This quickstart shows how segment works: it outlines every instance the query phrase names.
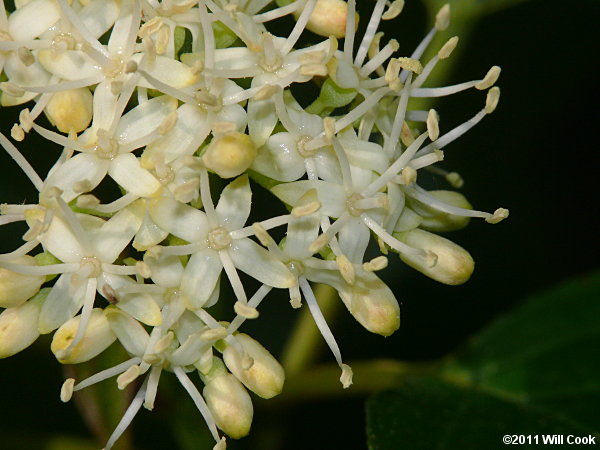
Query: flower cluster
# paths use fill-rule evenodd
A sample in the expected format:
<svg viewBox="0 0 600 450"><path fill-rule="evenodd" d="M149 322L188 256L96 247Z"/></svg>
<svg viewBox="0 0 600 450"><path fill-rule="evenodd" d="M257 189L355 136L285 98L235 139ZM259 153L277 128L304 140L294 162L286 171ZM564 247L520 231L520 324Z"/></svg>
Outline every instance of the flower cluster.
<svg viewBox="0 0 600 450"><path fill-rule="evenodd" d="M369 331L388 337L400 326L399 302L375 272L386 268L388 252L396 252L405 263L441 283L458 284L468 280L474 263L467 251L435 233L463 228L473 216L494 224L507 216L505 208L489 213L474 210L462 194L449 190L428 191L417 184L417 170L423 169L442 176L456 189L462 184L459 176L436 167L445 148L495 109L500 94L495 84L501 70L494 66L482 79L444 87L422 87L438 62L450 56L459 39L452 36L424 66L420 60L435 34L448 26L450 7L440 9L435 25L410 57L395 57L399 45L394 39L384 44L379 22L396 18L404 1L377 0L360 42L354 0L183 0L17 0L15 12L0 11L1 106L32 104L21 111L10 135L17 142L34 132L63 148L49 172L41 178L9 139L0 133L0 143L40 192L37 204L2 204L0 224L23 221L28 225L21 247L0 256L0 358L26 349L41 334L54 333L51 348L60 363L75 364L90 360L118 341L131 358L81 381L66 379L60 397L67 402L75 391L114 376L120 390L140 377L140 389L105 448L109 450L142 406L152 410L162 371L173 372L197 406L221 450L226 444L218 429L236 439L249 433L254 409L248 390L265 399L281 392L285 374L280 364L259 342L237 330L245 320L259 317L258 306L272 289L288 289L291 306L298 309L304 300L341 369L343 387L352 384L352 374L316 301L310 282L332 285L352 316ZM441 133L437 111L408 110L410 98L447 96L471 88L488 91L484 109L456 128ZM290 212L248 225L252 201L250 178L275 194L264 201L282 201ZM305 109L293 96L289 86L310 82L321 88L318 97ZM236 317L229 323L213 317L211 306L228 301ZM291 16L295 24L287 37L274 36L269 24ZM122 195L107 203L98 197L98 188L116 182ZM214 204L210 180L217 177L230 180ZM263 285L250 296L240 277L240 270ZM220 298L220 278L228 279L236 301ZM382 255L365 262L365 253L371 241L379 245ZM286 226L286 237L278 244L268 231ZM204 385L202 394L190 378L196 372ZM319 43L309 46L297 45L303 35Z"/></svg>

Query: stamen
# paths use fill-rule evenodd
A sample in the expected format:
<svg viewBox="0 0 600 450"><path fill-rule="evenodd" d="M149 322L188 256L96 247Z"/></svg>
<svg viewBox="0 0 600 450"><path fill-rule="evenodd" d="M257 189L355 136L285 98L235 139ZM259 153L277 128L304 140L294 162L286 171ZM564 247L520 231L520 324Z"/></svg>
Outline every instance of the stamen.
<svg viewBox="0 0 600 450"><path fill-rule="evenodd" d="M148 376L148 382L147 389L145 393L143 406L148 410L152 411L154 408L154 402L156 397L160 376L162 371L162 367L158 366L153 366L150 371L150 373Z"/></svg>
<svg viewBox="0 0 600 450"><path fill-rule="evenodd" d="M127 370L117 377L117 385L119 390L123 390L132 382L139 377L141 371L139 365L131 365Z"/></svg>
<svg viewBox="0 0 600 450"><path fill-rule="evenodd" d="M269 292L273 289L271 286L266 285L262 285L255 293L250 299L247 304L250 307L256 309ZM227 334L231 335L241 326L246 319L246 317L239 315L235 317L227 328Z"/></svg>
<svg viewBox="0 0 600 450"><path fill-rule="evenodd" d="M310 285L304 277L300 277L299 282L300 288L303 294L315 323L333 354L338 364L342 370L342 375L340 379L345 389L352 384L352 372L349 366L345 365L342 361L341 353L338 345L320 309L311 287Z"/></svg>
<svg viewBox="0 0 600 450"><path fill-rule="evenodd" d="M344 42L344 48L343 50L345 58L348 62L352 62L352 58L356 28L356 0L348 0L348 8L347 13L345 33Z"/></svg>
<svg viewBox="0 0 600 450"><path fill-rule="evenodd" d="M41 192L44 185L42 180L33 168L25 158L19 151L4 135L5 134L0 133L0 143L5 150L9 155L17 164L29 179L37 190Z"/></svg>
<svg viewBox="0 0 600 450"><path fill-rule="evenodd" d="M361 68L360 73L363 77L366 77L376 70L377 68L382 66L385 61L389 58L398 50L399 46L398 42L394 39L393 39L366 64Z"/></svg>
<svg viewBox="0 0 600 450"><path fill-rule="evenodd" d="M112 367L104 370L95 374L76 384L72 389L74 391L78 391L102 381L111 378L128 370L132 366L137 364L141 361L139 357L134 357L130 359ZM61 392L61 401L62 399L62 390Z"/></svg>
<svg viewBox="0 0 600 450"><path fill-rule="evenodd" d="M398 240L388 233L375 221L366 214L362 214L361 218L363 222L369 228L388 245L395 250L400 253L418 256L426 257L426 253L423 250L411 247Z"/></svg>
<svg viewBox="0 0 600 450"><path fill-rule="evenodd" d="M247 304L247 297L243 285L231 258L228 252L224 250L219 251L219 256L222 263L224 269L232 287L237 300L243 304Z"/></svg>
<svg viewBox="0 0 600 450"><path fill-rule="evenodd" d="M379 271L385 269L388 265L388 261L387 257L383 256L379 256L366 263L363 263L363 270L367 271L368 272L372 272Z"/></svg>
<svg viewBox="0 0 600 450"><path fill-rule="evenodd" d="M188 393L194 402L196 406L202 415L212 435L216 442L220 440L214 419L204 399L196 387L186 375L182 368L178 367L174 367L174 373L184 388Z"/></svg>
<svg viewBox="0 0 600 450"><path fill-rule="evenodd" d="M283 17L292 13L299 9L299 8L304 2L304 0L297 0L285 6L273 9L264 13L259 14L252 16L253 20L257 23L263 23Z"/></svg>
<svg viewBox="0 0 600 450"><path fill-rule="evenodd" d="M300 37L307 24L312 13L315 7L317 0L308 0L305 4L303 10L301 14L298 18L294 27L288 37L286 41L283 45L281 51L282 56L287 55L294 46Z"/></svg>
<svg viewBox="0 0 600 450"><path fill-rule="evenodd" d="M355 281L355 272L354 268L352 264L346 256L342 254L336 257L336 263L341 275L348 284L353 285Z"/></svg>
<svg viewBox="0 0 600 450"><path fill-rule="evenodd" d="M481 81L475 85L475 88L479 90L483 90L487 89L495 84L500 75L501 69L499 66L493 66L487 73L485 77Z"/></svg>
<svg viewBox="0 0 600 450"><path fill-rule="evenodd" d="M121 420L112 434L103 450L110 450L114 444L130 424L141 407L144 399L147 386L147 379L146 379L136 394L136 395Z"/></svg>
<svg viewBox="0 0 600 450"><path fill-rule="evenodd" d="M234 310L238 316L243 317L247 319L254 319L258 318L259 314L258 309L251 307L246 304L237 301L234 305Z"/></svg>
<svg viewBox="0 0 600 450"><path fill-rule="evenodd" d="M377 0L377 2L371 16L364 35L358 50L354 63L358 67L362 66L363 63L379 25L386 2L386 0Z"/></svg>

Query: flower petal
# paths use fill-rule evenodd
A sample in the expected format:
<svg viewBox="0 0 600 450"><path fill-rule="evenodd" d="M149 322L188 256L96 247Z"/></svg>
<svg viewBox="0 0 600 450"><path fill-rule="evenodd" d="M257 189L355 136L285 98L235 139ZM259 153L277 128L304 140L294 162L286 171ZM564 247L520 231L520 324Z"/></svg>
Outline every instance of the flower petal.
<svg viewBox="0 0 600 450"><path fill-rule="evenodd" d="M119 121L115 135L120 145L136 141L156 131L170 113L176 110L177 106L177 100L167 95L162 95L142 103L125 114Z"/></svg>
<svg viewBox="0 0 600 450"><path fill-rule="evenodd" d="M228 251L235 266L242 271L264 284L279 288L288 288L296 285L296 278L282 262L277 259L269 252L248 238L241 238L233 241Z"/></svg>
<svg viewBox="0 0 600 450"><path fill-rule="evenodd" d="M118 184L128 192L140 197L148 197L155 193L161 186L160 182L148 171L141 167L139 159L134 155L130 153L125 153L119 155L111 161L108 173Z"/></svg>
<svg viewBox="0 0 600 450"><path fill-rule="evenodd" d="M109 263L115 261L131 240L141 225L144 215L144 208L143 201L139 200L127 207L121 210L108 220L95 235L95 241L96 255L100 258L102 262Z"/></svg>
<svg viewBox="0 0 600 450"><path fill-rule="evenodd" d="M218 203L215 209L221 223L227 230L232 231L242 228L250 214L252 193L250 187L247 175L242 175L226 186L222 192Z"/></svg>
<svg viewBox="0 0 600 450"><path fill-rule="evenodd" d="M338 184L331 183L320 180L303 180L299 181L276 185L270 191L288 205L296 206L300 198L310 189L316 189L319 201L321 204L321 213L331 217L338 217L343 213L346 208L346 194L344 188Z"/></svg>
<svg viewBox="0 0 600 450"><path fill-rule="evenodd" d="M285 132L272 135L263 146L258 149L258 154L251 168L256 171L270 178L280 181L293 181L302 177L305 173L304 158L297 151L297 142L292 134Z"/></svg>
<svg viewBox="0 0 600 450"><path fill-rule="evenodd" d="M205 213L185 204L179 202L173 199L163 197L155 200L149 201L149 210L152 218L158 226L176 236L189 242L200 242L206 240L209 229L207 218Z"/></svg>
<svg viewBox="0 0 600 450"><path fill-rule="evenodd" d="M78 280L74 274L67 273L60 276L45 300L40 313L38 328L41 334L46 334L54 330L74 317L83 304L84 300L84 295L86 290L87 278Z"/></svg>
<svg viewBox="0 0 600 450"><path fill-rule="evenodd" d="M211 295L220 276L223 267L217 252L209 248L205 248L197 252L190 258L183 274L181 281L181 291L189 308L196 309L203 307Z"/></svg>

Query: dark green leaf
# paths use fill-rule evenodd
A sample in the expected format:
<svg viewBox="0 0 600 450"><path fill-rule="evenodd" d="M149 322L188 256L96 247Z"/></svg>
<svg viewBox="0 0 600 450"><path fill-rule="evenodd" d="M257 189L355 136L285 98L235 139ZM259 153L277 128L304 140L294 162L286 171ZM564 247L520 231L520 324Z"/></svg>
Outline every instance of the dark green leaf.
<svg viewBox="0 0 600 450"><path fill-rule="evenodd" d="M592 430L574 423L557 413L525 403L502 398L470 387L464 388L449 383L422 380L407 383L401 390L379 394L371 398L367 404L368 447L373 450L394 450L405 448L413 450L478 449L503 448L502 439L504 435L526 435L557 434L583 436L591 434Z"/></svg>
<svg viewBox="0 0 600 450"><path fill-rule="evenodd" d="M480 333L457 358L446 365L435 380L413 380L396 391L377 395L367 405L369 448L380 450L408 446L412 448L494 448L502 446L500 439L505 434L562 434L585 435L595 433L600 441L600 357L598 351L600 339L600 272L562 285L530 299Z"/></svg>

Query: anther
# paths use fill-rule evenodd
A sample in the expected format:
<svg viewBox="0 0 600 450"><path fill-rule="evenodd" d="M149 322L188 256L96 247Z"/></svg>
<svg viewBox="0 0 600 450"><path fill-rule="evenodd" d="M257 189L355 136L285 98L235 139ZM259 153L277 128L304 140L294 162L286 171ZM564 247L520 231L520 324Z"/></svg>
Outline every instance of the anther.
<svg viewBox="0 0 600 450"><path fill-rule="evenodd" d="M234 310L238 315L248 319L255 319L260 315L257 309L252 307L247 304L242 303L239 301L237 301L234 306Z"/></svg>
<svg viewBox="0 0 600 450"><path fill-rule="evenodd" d="M500 95L500 91L499 87L495 86L489 90L486 99L485 110L486 114L491 114L496 108L499 101Z"/></svg>
<svg viewBox="0 0 600 450"><path fill-rule="evenodd" d="M430 140L433 141L437 140L439 136L439 115L434 109L430 109L428 114L426 123L429 136Z"/></svg>
<svg viewBox="0 0 600 450"><path fill-rule="evenodd" d="M509 216L509 210L504 208L497 208L491 216L485 219L487 223L496 224L505 219Z"/></svg>
<svg viewBox="0 0 600 450"><path fill-rule="evenodd" d="M385 269L388 265L388 261L387 257L383 256L379 256L366 263L363 263L363 270L367 271L368 272L373 272Z"/></svg>
<svg viewBox="0 0 600 450"><path fill-rule="evenodd" d="M383 20L390 20L395 18L402 12L405 2L404 0L394 0L390 5L381 18Z"/></svg>
<svg viewBox="0 0 600 450"><path fill-rule="evenodd" d="M475 85L475 88L479 90L484 90L489 88L495 84L499 77L502 69L498 66L493 66L489 70L485 76L480 82Z"/></svg>
<svg viewBox="0 0 600 450"><path fill-rule="evenodd" d="M447 41L438 52L438 55L437 53L439 59L445 59L449 57L456 47L459 40L458 36L454 36Z"/></svg>
<svg viewBox="0 0 600 450"><path fill-rule="evenodd" d="M435 28L439 31L444 31L449 26L450 18L450 5L447 3L440 9L436 15Z"/></svg>
<svg viewBox="0 0 600 450"><path fill-rule="evenodd" d="M355 271L353 265L345 255L339 255L336 259L336 263L341 274L344 279L348 284L353 285L355 281Z"/></svg>
<svg viewBox="0 0 600 450"><path fill-rule="evenodd" d="M74 378L68 378L63 384L61 388L60 395L60 397L61 401L65 403L71 400L73 393L73 391L75 380Z"/></svg>
<svg viewBox="0 0 600 450"><path fill-rule="evenodd" d="M406 57L401 57L396 59L397 60L401 68L415 73L415 74L419 74L422 72L423 68L422 64L417 60L412 58Z"/></svg>
<svg viewBox="0 0 600 450"><path fill-rule="evenodd" d="M28 67L32 65L35 61L35 58L31 50L25 47L20 47L17 51L17 55L20 60L24 65Z"/></svg>
<svg viewBox="0 0 600 450"><path fill-rule="evenodd" d="M321 207L320 202L316 201L311 202L301 206L294 207L291 212L292 216L299 218L305 216L312 214L318 211Z"/></svg>
<svg viewBox="0 0 600 450"><path fill-rule="evenodd" d="M117 377L117 386L119 390L123 390L140 375L140 369L139 365L133 365L124 372Z"/></svg>

